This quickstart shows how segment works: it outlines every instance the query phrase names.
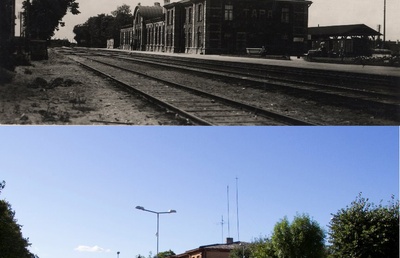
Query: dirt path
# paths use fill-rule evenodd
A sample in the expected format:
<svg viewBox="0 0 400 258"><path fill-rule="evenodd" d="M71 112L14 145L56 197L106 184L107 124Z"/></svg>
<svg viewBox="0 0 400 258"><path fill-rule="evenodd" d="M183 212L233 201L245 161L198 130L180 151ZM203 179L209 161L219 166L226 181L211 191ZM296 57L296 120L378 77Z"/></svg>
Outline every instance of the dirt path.
<svg viewBox="0 0 400 258"><path fill-rule="evenodd" d="M14 79L11 83L0 84L0 124L57 125L91 125L114 124L150 125L172 125L177 123L169 114L152 106L145 102L136 98L125 92L118 90L114 85L84 69L68 58L49 49L49 60L32 62L32 66L25 66L17 67Z"/></svg>

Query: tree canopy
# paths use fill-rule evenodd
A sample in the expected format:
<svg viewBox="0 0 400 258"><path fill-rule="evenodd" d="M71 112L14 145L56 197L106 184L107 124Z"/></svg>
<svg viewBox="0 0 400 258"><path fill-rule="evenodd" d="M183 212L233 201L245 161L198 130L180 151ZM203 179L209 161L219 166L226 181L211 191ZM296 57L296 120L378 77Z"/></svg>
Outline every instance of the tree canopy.
<svg viewBox="0 0 400 258"><path fill-rule="evenodd" d="M106 47L108 39L114 39L114 45L119 47L120 43L120 31L123 26L128 25L133 26L133 16L131 12L130 6L125 4L121 6L118 6L116 10L111 12L111 15L101 14L90 18L83 24L76 25L73 30L75 34L74 38L79 46L90 47Z"/></svg>
<svg viewBox="0 0 400 258"><path fill-rule="evenodd" d="M317 258L322 257L325 251L324 241L325 237L325 234L323 230L316 221L311 219L308 215L296 215L291 225L286 217L275 225L272 237L272 243L275 250L275 254L280 258L289 257L298 257Z"/></svg>
<svg viewBox="0 0 400 258"><path fill-rule="evenodd" d="M373 257L399 258L399 202L392 197L391 201L386 207L381 204L377 205L370 203L368 199L364 198L360 195L350 205L334 214L329 226L330 230L329 242L332 244L331 251L334 257L366 258Z"/></svg>
<svg viewBox="0 0 400 258"><path fill-rule="evenodd" d="M62 18L66 15L68 11L75 15L79 14L79 3L75 2L75 0L32 0L32 3L30 0L26 0L23 2L24 16L24 25L28 34L27 36L32 39L49 40L54 34L55 30L59 30L59 26L64 26L64 22L62 22Z"/></svg>
<svg viewBox="0 0 400 258"><path fill-rule="evenodd" d="M167 250L169 251L159 252L158 257L159 258L165 258L175 255L175 253L171 250Z"/></svg>
<svg viewBox="0 0 400 258"><path fill-rule="evenodd" d="M12 209L11 204L10 204L4 200L0 200L0 258L29 258L36 257L27 249L30 244L27 239L22 236L21 228L22 226L18 224L15 217L15 213ZM0 193L4 189L5 183L3 180L0 184Z"/></svg>
<svg viewBox="0 0 400 258"><path fill-rule="evenodd" d="M317 222L313 220L307 215L297 215L291 224L285 216L282 220L275 224L271 238L260 238L249 244L243 244L232 251L229 258L313 258L321 258L325 256L325 246L324 244L325 234Z"/></svg>

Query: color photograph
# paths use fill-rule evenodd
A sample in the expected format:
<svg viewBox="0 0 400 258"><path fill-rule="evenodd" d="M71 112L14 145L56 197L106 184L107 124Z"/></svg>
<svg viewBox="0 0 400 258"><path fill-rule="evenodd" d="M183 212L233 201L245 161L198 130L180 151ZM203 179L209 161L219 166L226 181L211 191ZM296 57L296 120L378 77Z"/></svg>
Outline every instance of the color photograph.
<svg viewBox="0 0 400 258"><path fill-rule="evenodd" d="M223 258L294 257L399 257L399 129L394 127L146 127L0 127L0 198L1 216L0 245L1 257L40 258L147 258L168 257L172 258L211 257Z"/></svg>

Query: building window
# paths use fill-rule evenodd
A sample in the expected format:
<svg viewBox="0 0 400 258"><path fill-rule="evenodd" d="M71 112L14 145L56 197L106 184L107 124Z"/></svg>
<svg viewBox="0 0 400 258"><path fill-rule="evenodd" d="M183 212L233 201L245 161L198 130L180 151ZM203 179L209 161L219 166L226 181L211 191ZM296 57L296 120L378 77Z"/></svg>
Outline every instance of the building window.
<svg viewBox="0 0 400 258"><path fill-rule="evenodd" d="M188 23L191 24L192 22L192 8L189 8L188 11Z"/></svg>
<svg viewBox="0 0 400 258"><path fill-rule="evenodd" d="M281 19L282 23L289 23L289 9L287 8L282 8L282 14Z"/></svg>
<svg viewBox="0 0 400 258"><path fill-rule="evenodd" d="M197 46L198 48L202 47L202 43L201 32L201 27L198 27L197 36ZM200 256L197 257L200 258Z"/></svg>
<svg viewBox="0 0 400 258"><path fill-rule="evenodd" d="M189 28L188 33L188 47L192 47L192 32L191 28Z"/></svg>
<svg viewBox="0 0 400 258"><path fill-rule="evenodd" d="M170 12L168 9L167 14L167 16L166 21L168 26L170 23Z"/></svg>
<svg viewBox="0 0 400 258"><path fill-rule="evenodd" d="M203 7L200 3L198 6L198 11L197 15L198 17L198 21L202 21L203 10L202 12L203 8Z"/></svg>
<svg viewBox="0 0 400 258"><path fill-rule="evenodd" d="M233 5L225 5L225 21L232 21L233 19Z"/></svg>
<svg viewBox="0 0 400 258"><path fill-rule="evenodd" d="M174 21L174 10L171 10L170 19L171 19L170 24L173 25Z"/></svg>

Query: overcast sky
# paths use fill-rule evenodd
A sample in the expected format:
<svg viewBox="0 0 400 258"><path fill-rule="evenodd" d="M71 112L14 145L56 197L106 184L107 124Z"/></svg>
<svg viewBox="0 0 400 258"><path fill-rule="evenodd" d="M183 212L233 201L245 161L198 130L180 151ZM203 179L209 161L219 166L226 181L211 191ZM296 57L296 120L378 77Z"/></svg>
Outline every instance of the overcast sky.
<svg viewBox="0 0 400 258"><path fill-rule="evenodd" d="M174 208L178 213L160 215L160 251L172 250L179 254L207 244L221 243L228 234L227 222L230 221L230 235L237 241L236 210L239 206L240 229L240 240L249 241L270 235L275 224L286 215L290 221L297 214L307 213L326 230L333 213L350 204L360 192L377 205L382 199L385 206L393 193L398 199L399 187L399 127L114 127L110 126L96 127L88 126L66 127L28 127L0 127L0 180L6 180L6 186L0 196L11 203L23 233L32 243L31 250L41 258L116 258L116 252L121 251L120 258L134 258L139 254L147 257L149 253L156 254L156 215L135 209L139 205L154 211L167 211ZM236 176L238 179L238 207L236 203ZM228 184L230 209L229 220L227 209L228 198L227 189ZM226 224L221 227L222 215Z"/></svg>
<svg viewBox="0 0 400 258"><path fill-rule="evenodd" d="M384 0L335 0L331 1L325 0L314 0L309 10L310 15L309 20L309 26L324 26L333 25L356 24L364 24L376 30L379 23L383 26ZM119 6L125 3L133 10L140 1L142 5L152 5L157 1L150 0L77 0L80 6L81 14L77 15L68 14L63 18L67 25L58 31L55 36L57 38L73 40L75 35L72 31L75 25L84 23L90 17L102 13L109 14ZM387 21L386 40L400 40L400 0L387 0ZM20 7L23 0L17 0L17 7ZM158 0L163 4L163 0ZM19 27L15 29L19 31Z"/></svg>

